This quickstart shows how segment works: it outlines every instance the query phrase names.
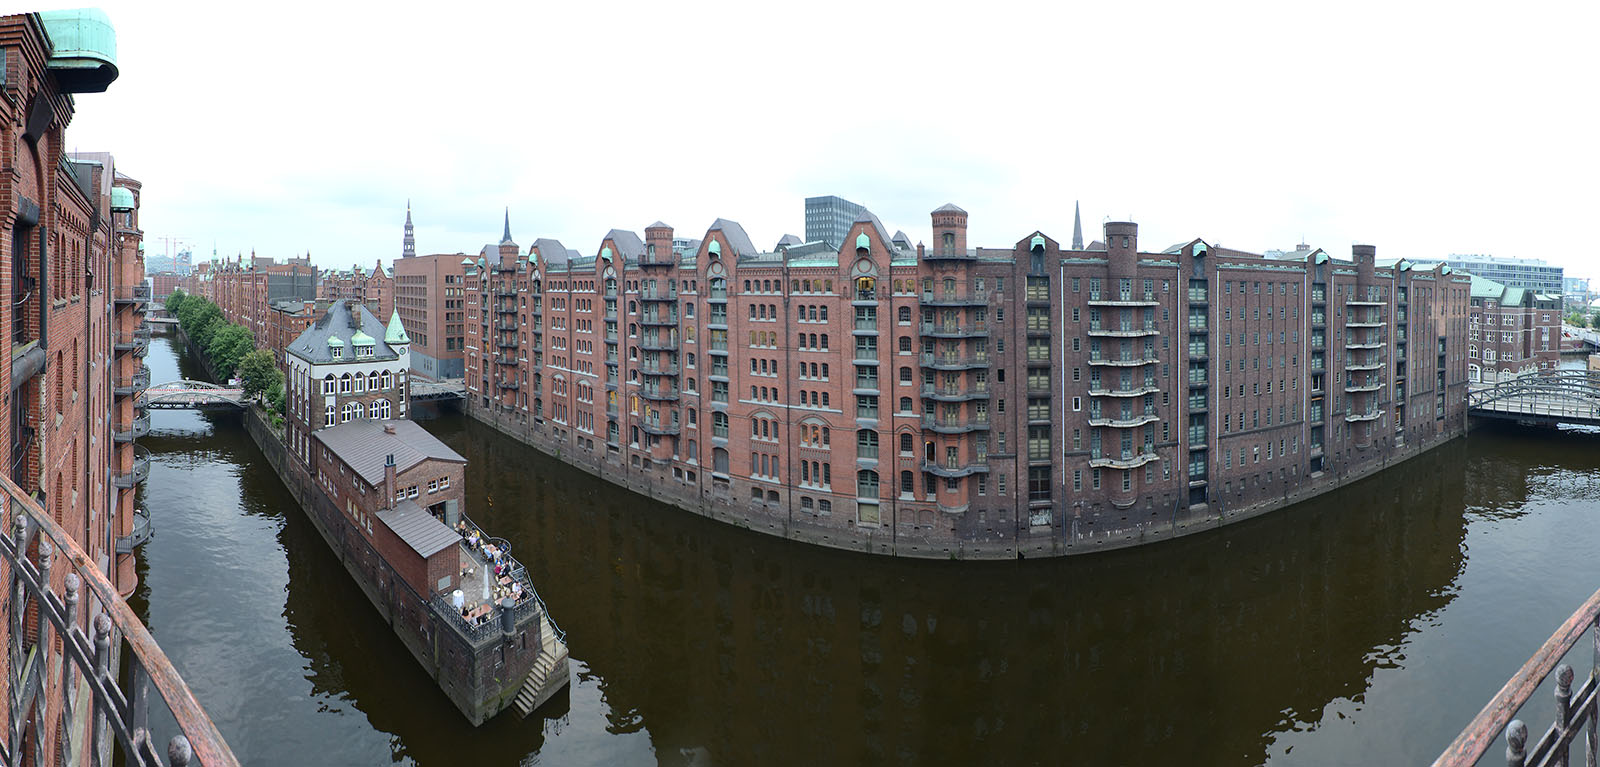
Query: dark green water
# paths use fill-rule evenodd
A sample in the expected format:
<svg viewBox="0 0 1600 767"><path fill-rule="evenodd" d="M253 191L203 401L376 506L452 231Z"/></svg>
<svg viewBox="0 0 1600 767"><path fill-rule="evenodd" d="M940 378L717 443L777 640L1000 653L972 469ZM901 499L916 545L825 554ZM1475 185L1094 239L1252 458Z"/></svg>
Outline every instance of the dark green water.
<svg viewBox="0 0 1600 767"><path fill-rule="evenodd" d="M389 632L268 468L234 416L162 411L153 415L153 467L143 496L155 516L156 536L143 550L137 608L244 762L262 764L700 764L1412 764L1429 762L1541 642L1600 584L1600 443L1596 437L1483 430L1375 478L1265 518L1152 547L1063 560L1004 563L907 562L821 550L728 528L617 490L452 413L426 425L468 459L468 513L513 544L570 640L575 680L569 699L527 721L506 713L479 729L469 727ZM157 383L196 370L159 337L148 359Z"/></svg>

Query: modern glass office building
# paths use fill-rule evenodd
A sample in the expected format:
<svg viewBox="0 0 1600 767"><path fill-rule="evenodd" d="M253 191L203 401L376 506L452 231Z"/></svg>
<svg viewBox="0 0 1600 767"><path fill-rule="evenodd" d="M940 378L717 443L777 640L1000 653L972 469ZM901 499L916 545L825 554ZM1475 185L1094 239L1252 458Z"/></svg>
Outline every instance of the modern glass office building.
<svg viewBox="0 0 1600 767"><path fill-rule="evenodd" d="M1561 295L1563 291L1563 267L1550 265L1541 259L1502 258L1493 256L1453 254L1443 260L1433 260L1419 259L1416 263L1426 265L1445 263L1456 269L1512 287L1518 287L1545 294Z"/></svg>
<svg viewBox="0 0 1600 767"><path fill-rule="evenodd" d="M807 197L805 203L805 238L807 242L822 241L835 248L840 246L849 230L867 209L863 206L835 196Z"/></svg>

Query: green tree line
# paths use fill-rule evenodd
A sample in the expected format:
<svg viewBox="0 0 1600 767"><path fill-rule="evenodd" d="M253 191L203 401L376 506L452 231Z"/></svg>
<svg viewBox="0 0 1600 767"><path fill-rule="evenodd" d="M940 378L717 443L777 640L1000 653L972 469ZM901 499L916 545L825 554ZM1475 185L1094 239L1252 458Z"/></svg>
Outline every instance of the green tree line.
<svg viewBox="0 0 1600 767"><path fill-rule="evenodd" d="M237 374L242 381L244 396L248 399L263 398L273 413L281 415L285 412L284 378L276 365L270 350L258 348L252 333L244 326L227 322L218 306L202 296L187 295L178 289L167 299L166 304L169 313L177 318L183 331L205 356L216 374L228 379Z"/></svg>

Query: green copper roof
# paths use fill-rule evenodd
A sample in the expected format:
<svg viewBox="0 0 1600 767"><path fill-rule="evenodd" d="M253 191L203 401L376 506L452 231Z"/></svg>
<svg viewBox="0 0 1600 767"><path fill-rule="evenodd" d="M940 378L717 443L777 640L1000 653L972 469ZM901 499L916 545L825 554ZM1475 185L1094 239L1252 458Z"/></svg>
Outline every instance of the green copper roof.
<svg viewBox="0 0 1600 767"><path fill-rule="evenodd" d="M332 347L343 347L343 341L336 336L331 336L328 340L328 345Z"/></svg>
<svg viewBox="0 0 1600 767"><path fill-rule="evenodd" d="M1505 290L1505 286L1497 282L1473 275L1471 277L1470 297L1475 298L1499 299Z"/></svg>
<svg viewBox="0 0 1600 767"><path fill-rule="evenodd" d="M721 250L720 242L713 240L708 245L707 250L709 254L720 254Z"/></svg>
<svg viewBox="0 0 1600 767"><path fill-rule="evenodd" d="M371 346L375 345L375 339L371 336L358 329L352 336L351 341L352 345L357 346Z"/></svg>
<svg viewBox="0 0 1600 767"><path fill-rule="evenodd" d="M403 344L408 344L411 342L406 332L396 309L392 315L387 327L385 338L385 343L390 345Z"/></svg>
<svg viewBox="0 0 1600 767"><path fill-rule="evenodd" d="M70 93L104 92L119 74L116 59L116 33L108 17L99 9L87 8L39 12L39 16L51 41L53 48L48 63L63 91Z"/></svg>
<svg viewBox="0 0 1600 767"><path fill-rule="evenodd" d="M1030 239L1030 249L1038 247L1045 247L1046 242L1044 237L1037 235Z"/></svg>
<svg viewBox="0 0 1600 767"><path fill-rule="evenodd" d="M863 249L870 248L870 239L866 233L862 231L856 239L856 249Z"/></svg>
<svg viewBox="0 0 1600 767"><path fill-rule="evenodd" d="M112 210L132 210L136 207L134 197L132 191L124 187L113 187L111 193L111 206Z"/></svg>

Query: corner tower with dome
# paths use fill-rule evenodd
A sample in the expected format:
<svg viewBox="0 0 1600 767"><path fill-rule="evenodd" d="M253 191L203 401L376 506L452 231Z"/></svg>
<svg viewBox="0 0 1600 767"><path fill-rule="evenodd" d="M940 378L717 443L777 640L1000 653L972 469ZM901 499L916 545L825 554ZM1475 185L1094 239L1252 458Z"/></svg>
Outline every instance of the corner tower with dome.
<svg viewBox="0 0 1600 767"><path fill-rule="evenodd" d="M285 352L287 408L285 440L290 453L309 466L313 432L357 419L390 420L408 417L408 372L411 341L396 311L392 313L386 325L361 303L347 299L332 302L313 324L292 341Z"/></svg>

